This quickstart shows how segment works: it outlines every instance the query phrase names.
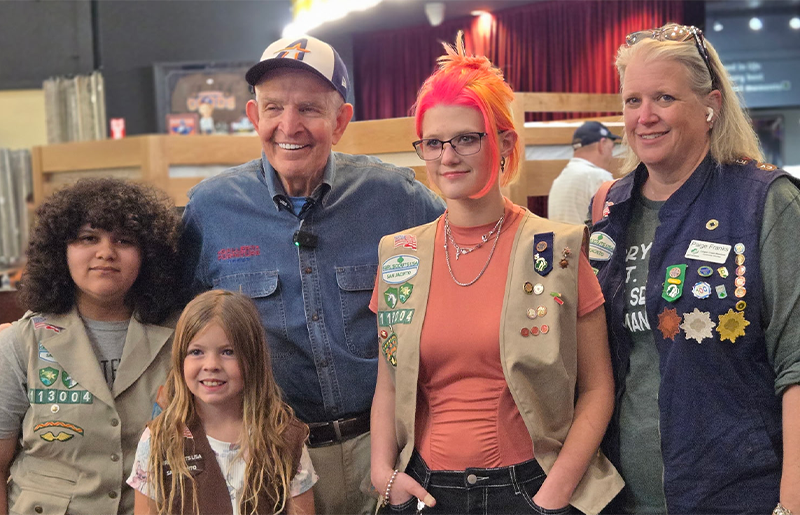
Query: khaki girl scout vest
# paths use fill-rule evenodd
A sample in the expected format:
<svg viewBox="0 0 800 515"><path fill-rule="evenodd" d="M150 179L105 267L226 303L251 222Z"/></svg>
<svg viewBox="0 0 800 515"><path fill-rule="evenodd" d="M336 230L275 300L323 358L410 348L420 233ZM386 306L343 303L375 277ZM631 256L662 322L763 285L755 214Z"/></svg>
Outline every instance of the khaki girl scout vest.
<svg viewBox="0 0 800 515"><path fill-rule="evenodd" d="M215 455L199 420L195 420L187 426L192 436L184 435L184 453L187 464L196 483L200 513L220 515L229 515L233 513L228 487ZM296 419L287 427L286 436L292 450L292 470L296 473L299 466L303 445L308 433L307 426ZM190 515L194 513L191 489L183 502L183 511L181 511L181 500L178 496L173 504L171 513ZM273 505L262 490L259 494L258 514L273 514ZM168 497L171 487L171 477L167 477L165 472L164 490ZM165 471L169 471L169 465L164 465Z"/></svg>
<svg viewBox="0 0 800 515"><path fill-rule="evenodd" d="M29 312L15 325L29 352L27 365L28 395L31 405L23 420L21 436L22 449L15 458L10 471L12 479L8 488L10 513L79 514L133 513L133 491L125 482L131 469L140 435L151 416L158 388L165 380L169 365L173 327L145 325L131 318L121 359L112 390L108 388L79 315L74 310L64 315L45 315Z"/></svg>
<svg viewBox="0 0 800 515"><path fill-rule="evenodd" d="M576 341L578 252L582 249L585 228L548 221L526 212L514 237L500 325L500 352L504 376L532 440L536 459L546 473L552 468L569 430L574 412L574 396L577 370ZM382 352L389 365L396 390L395 426L399 453L396 468L404 471L413 450L419 362L419 343L429 291L437 222L435 221L400 234L383 237L379 249L380 276L378 298L378 329ZM623 487L622 479L608 460L598 450L570 500L571 505L588 514L597 514ZM534 250L537 243L548 266L539 274L534 268ZM545 334L522 336L521 329L548 324L549 331ZM527 309L546 306L547 314L534 320L528 318ZM561 254L566 246L572 251L567 268L560 267ZM407 245L396 245L396 240L412 241L416 237L417 250ZM540 284L545 288L541 294L527 293L531 286ZM398 288L399 300L395 301L389 288ZM558 303L550 292L558 292L563 305Z"/></svg>

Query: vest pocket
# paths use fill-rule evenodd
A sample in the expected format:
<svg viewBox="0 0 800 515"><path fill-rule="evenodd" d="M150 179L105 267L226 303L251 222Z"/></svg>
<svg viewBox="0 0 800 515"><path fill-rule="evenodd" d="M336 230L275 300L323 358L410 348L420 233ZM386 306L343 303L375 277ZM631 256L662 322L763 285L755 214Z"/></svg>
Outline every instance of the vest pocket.
<svg viewBox="0 0 800 515"><path fill-rule="evenodd" d="M64 497L51 492L46 492L23 490L9 509L11 515L24 514L61 515L65 514L72 496Z"/></svg>
<svg viewBox="0 0 800 515"><path fill-rule="evenodd" d="M376 321L375 316L369 309L369 304L374 286L377 272L377 264L335 267L336 277L339 288L344 334L348 350L353 354L360 357L372 359L377 357L378 347L376 340Z"/></svg>
<svg viewBox="0 0 800 515"><path fill-rule="evenodd" d="M73 469L59 462L30 456L26 456L13 473L9 487L9 510L11 514L29 514L60 515L66 512L74 492L78 476Z"/></svg>

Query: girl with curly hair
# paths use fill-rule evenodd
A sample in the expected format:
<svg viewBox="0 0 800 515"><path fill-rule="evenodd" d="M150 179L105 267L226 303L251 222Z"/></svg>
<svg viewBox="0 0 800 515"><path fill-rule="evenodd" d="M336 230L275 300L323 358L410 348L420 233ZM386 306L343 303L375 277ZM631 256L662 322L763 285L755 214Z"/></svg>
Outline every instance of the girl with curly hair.
<svg viewBox="0 0 800 515"><path fill-rule="evenodd" d="M309 429L294 417L292 409L283 401L274 378L264 330L256 307L247 296L222 290L211 290L200 295L189 303L178 321L172 355L172 367L167 383L168 406L147 428L141 438L129 483L136 491L135 514L231 514L314 513L312 486L315 478L309 455L303 444Z"/></svg>
<svg viewBox="0 0 800 515"><path fill-rule="evenodd" d="M27 251L28 261L20 286L20 302L30 311L0 334L0 477L9 486L0 490L0 513L133 513L133 491L123 481L130 472L139 435L152 414L157 392L167 376L175 312L180 308L177 250L179 220L168 197L152 188L116 179L84 179L55 193L39 208Z"/></svg>
<svg viewBox="0 0 800 515"><path fill-rule="evenodd" d="M448 206L439 220L383 238L379 250L381 267L371 307L378 315L378 334L382 352L372 410L372 483L383 496L385 513L572 513L576 509L588 514L598 513L622 487L622 480L598 449L613 408L613 385L601 290L583 251L585 228L541 219L503 197L500 187L513 180L523 153L509 108L514 95L500 72L484 56L468 56L462 40L439 59L439 69L423 84L416 102L417 153ZM413 251L396 241L416 243Z"/></svg>

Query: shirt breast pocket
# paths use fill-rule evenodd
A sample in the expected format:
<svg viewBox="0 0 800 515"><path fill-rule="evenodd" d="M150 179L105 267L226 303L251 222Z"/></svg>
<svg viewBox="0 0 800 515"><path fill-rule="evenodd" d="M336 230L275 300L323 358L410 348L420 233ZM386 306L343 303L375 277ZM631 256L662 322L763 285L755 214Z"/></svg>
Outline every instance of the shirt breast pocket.
<svg viewBox="0 0 800 515"><path fill-rule="evenodd" d="M346 343L349 351L356 356L369 359L376 358L378 349L376 342L376 317L369 309L369 304L374 286L377 272L377 264L364 265L336 267L335 269L340 298L344 332Z"/></svg>
<svg viewBox="0 0 800 515"><path fill-rule="evenodd" d="M277 270L267 270L255 272L241 273L224 276L214 280L214 289L221 289L240 293L249 297L254 301L266 330L268 342L276 337L280 342L288 339L285 308L280 290L279 274ZM277 346L270 344L271 351ZM273 358L277 357L274 352Z"/></svg>

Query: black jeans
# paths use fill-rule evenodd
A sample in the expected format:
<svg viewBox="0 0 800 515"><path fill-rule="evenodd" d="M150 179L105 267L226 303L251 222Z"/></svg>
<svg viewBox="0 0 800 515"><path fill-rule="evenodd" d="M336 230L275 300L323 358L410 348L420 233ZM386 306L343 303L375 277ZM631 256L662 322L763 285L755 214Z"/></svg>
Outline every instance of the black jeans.
<svg viewBox="0 0 800 515"><path fill-rule="evenodd" d="M557 510L549 510L537 506L532 499L544 481L546 475L535 459L511 466L491 469L471 468L461 471L431 471L415 450L405 472L421 484L437 501L435 507L422 509L422 515L446 514L461 515L508 515L525 514L558 515L580 513L570 506ZM413 497L407 502L398 506L390 505L381 509L379 513L390 515L397 514L416 514L417 499Z"/></svg>

